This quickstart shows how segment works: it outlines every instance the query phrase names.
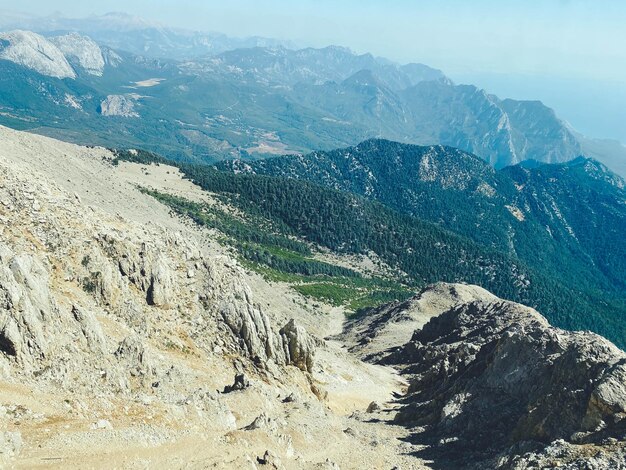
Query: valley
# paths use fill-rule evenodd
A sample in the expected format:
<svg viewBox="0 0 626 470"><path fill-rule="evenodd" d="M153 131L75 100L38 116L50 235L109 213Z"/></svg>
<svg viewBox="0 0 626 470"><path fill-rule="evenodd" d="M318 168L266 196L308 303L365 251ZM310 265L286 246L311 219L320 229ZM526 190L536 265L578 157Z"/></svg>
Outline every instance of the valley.
<svg viewBox="0 0 626 470"><path fill-rule="evenodd" d="M90 37L74 33L55 36L27 32L3 33L2 40L6 44L0 52L0 123L83 144L122 148L140 147L182 161L214 162L225 158L257 159L268 156L333 149L357 144L369 138L383 138L405 143L449 145L474 154L498 168L530 160L554 163L567 161L585 153L604 162L620 173L623 148L587 138L570 129L551 109L536 101L502 100L472 85L456 85L442 72L422 64L401 65L366 54L358 55L342 47L294 50L281 47L257 46L183 57L171 52L155 58L122 50L117 41L94 42Z"/></svg>
<svg viewBox="0 0 626 470"><path fill-rule="evenodd" d="M626 469L626 216L625 148L620 142L585 137L542 102L500 98L474 85L454 83L443 71L421 63L402 63L339 46L313 47L258 35L243 38L168 26L122 13L95 14L82 18L0 11L0 468L247 469L523 470L557 468L568 470ZM499 48L497 28L477 32L475 19L463 25ZM355 9L336 32L349 31L353 14L376 10L373 2ZM528 48L515 62L538 58L541 51ZM189 15L189 4L169 16ZM208 18L197 4L193 16ZM376 37L381 20L366 35ZM291 26L281 21L281 38ZM224 7L210 6L217 18ZM566 35L559 20L553 28Z"/></svg>

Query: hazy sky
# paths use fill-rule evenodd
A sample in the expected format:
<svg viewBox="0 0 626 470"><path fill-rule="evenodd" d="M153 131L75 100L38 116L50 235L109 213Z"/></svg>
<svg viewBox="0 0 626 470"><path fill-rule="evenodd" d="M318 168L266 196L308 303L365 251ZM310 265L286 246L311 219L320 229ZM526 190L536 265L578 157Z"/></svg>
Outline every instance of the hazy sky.
<svg viewBox="0 0 626 470"><path fill-rule="evenodd" d="M626 0L618 0L306 0L128 0L86 1L68 0L29 0L19 3L0 0L0 7L44 15L58 11L73 17L117 11L123 11L174 26L202 30L218 31L237 36L261 35L293 40L304 45L323 46L330 44L346 45L358 52L369 52L404 62L421 62L440 68L458 82L473 82L499 95L517 98L537 98L556 108L560 115L582 131L591 135L618 138L626 143Z"/></svg>

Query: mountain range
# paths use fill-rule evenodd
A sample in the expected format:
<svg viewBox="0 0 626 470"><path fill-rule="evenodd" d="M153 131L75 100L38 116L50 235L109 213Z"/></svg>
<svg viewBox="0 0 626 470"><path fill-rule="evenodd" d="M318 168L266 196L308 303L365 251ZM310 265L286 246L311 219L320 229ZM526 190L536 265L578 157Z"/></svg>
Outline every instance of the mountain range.
<svg viewBox="0 0 626 470"><path fill-rule="evenodd" d="M625 149L620 143L586 139L540 102L501 99L471 85L456 85L443 72L422 64L400 64L335 46L315 50L265 38L233 39L222 35L176 30L118 13L81 19L0 14L0 86L0 467L127 468L208 468L303 469L378 468L519 470L541 468L585 469L626 468L626 182L614 171L624 170Z"/></svg>
<svg viewBox="0 0 626 470"><path fill-rule="evenodd" d="M188 50L162 35L154 40L156 49L140 52L123 34L136 34L140 43L153 44L143 36L161 30L128 18L102 17L83 24L58 21L38 26L43 35L24 30L0 34L0 123L78 142L119 147L139 146L178 159L210 162L229 157L254 159L279 154L327 150L358 143L369 138L384 138L406 143L450 145L477 155L497 168L531 159L546 162L563 162L584 154L597 158L617 171L623 171L623 145L586 139L557 117L554 111L539 102L500 99L472 85L456 85L440 71L421 64L400 65L368 54L357 55L345 48L333 46L322 49L291 49L275 43L233 43L195 53L177 54L167 49ZM91 27L90 38L74 30ZM98 34L108 30L119 42Z"/></svg>
<svg viewBox="0 0 626 470"><path fill-rule="evenodd" d="M621 344L613 332L603 329L610 323L618 324L624 308L626 284L625 243L622 235L626 230L626 192L624 180L593 159L580 157L567 163L545 164L531 161L497 170L475 155L445 146L417 146L381 140L370 140L356 146L329 152L316 152L301 156L282 156L252 162L239 160L219 162L217 168L239 174L263 175L313 183L335 190L346 191L383 204L399 212L422 221L427 221L489 250L495 250L549 279L560 282L588 304L588 313L574 314L572 307L567 314L557 303L540 307L554 323L567 328L587 328L602 332ZM534 301L517 292L513 298L535 306ZM582 324L580 314L593 323ZM613 318L596 321L605 314ZM500 276L511 276L501 273L496 275L496 285ZM499 291L494 284L489 289ZM545 294L545 300L554 294Z"/></svg>
<svg viewBox="0 0 626 470"><path fill-rule="evenodd" d="M474 155L446 146L416 146L381 140L370 140L353 147L299 156L280 156L252 162L238 160L221 162L216 167L239 173L249 173L310 181L333 189L351 192L382 203L403 213L429 221L477 242L508 253L532 264L540 264L558 271L559 267L574 260L581 262L580 269L569 269L567 273L579 276L591 274L620 289L625 289L626 267L610 253L626 253L626 245L620 234L626 230L626 192L624 180L597 161L583 157L561 164L540 164L531 162L496 170ZM610 228L597 233L598 226Z"/></svg>

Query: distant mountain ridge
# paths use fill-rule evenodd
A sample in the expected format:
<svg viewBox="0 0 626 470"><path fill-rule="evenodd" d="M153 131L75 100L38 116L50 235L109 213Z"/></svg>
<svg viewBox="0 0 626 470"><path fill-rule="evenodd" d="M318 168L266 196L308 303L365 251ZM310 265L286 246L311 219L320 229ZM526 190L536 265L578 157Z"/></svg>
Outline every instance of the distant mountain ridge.
<svg viewBox="0 0 626 470"><path fill-rule="evenodd" d="M123 24L112 33L120 42L72 33L47 32L47 37L27 31L0 34L0 79L4 91L0 92L0 123L82 143L122 147L144 147L180 160L215 161L226 157L256 158L289 153L307 153L315 149L329 150L355 144L369 138L385 138L405 143L449 145L476 154L498 169L530 159L552 163L570 160L584 153L601 159L619 172L622 168L623 148L592 142L577 134L549 108L536 101L502 100L471 85L455 85L440 71L421 64L402 65L367 54L358 55L343 47L293 50L280 46L233 49L180 60L167 50L139 55L116 49L116 45L133 51L132 42L121 39L127 28L135 35L144 25L125 28ZM123 112L101 113L111 103L125 103ZM161 36L153 43L167 47L173 43ZM170 58L146 58L147 54ZM15 76L15 64L23 69ZM143 36L142 43L153 44Z"/></svg>
<svg viewBox="0 0 626 470"><path fill-rule="evenodd" d="M0 28L5 30L18 29L27 29L47 36L74 32L89 36L95 40L116 49L121 49L134 54L157 58L187 59L220 53L232 49L254 47L274 47L283 46L295 48L291 42L262 37L236 38L219 33L209 33L185 30L178 28L171 28L155 22L121 12L111 12L101 15L93 15L83 18L69 18L59 14L42 17L7 16L5 21L0 20Z"/></svg>

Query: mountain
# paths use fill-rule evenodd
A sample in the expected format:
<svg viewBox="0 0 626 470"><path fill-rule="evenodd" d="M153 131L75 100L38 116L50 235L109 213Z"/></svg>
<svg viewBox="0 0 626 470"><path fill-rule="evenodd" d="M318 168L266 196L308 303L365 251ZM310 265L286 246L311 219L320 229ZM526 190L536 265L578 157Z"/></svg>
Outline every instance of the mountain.
<svg viewBox="0 0 626 470"><path fill-rule="evenodd" d="M63 467L140 465L174 467L185 461L222 468L271 461L312 468L330 465L422 465L418 459L403 455L395 428L382 423L373 426L346 416L366 409L371 400L388 401L399 386L391 369L375 368L343 353L339 344L322 340L327 331L336 332L343 314L330 308L314 307L302 297L278 290L258 276L246 272L213 233L190 226L169 213L169 209L135 187L164 179L141 174L141 165L111 165L114 155L105 149L81 147L0 127L0 215L3 229L0 234L0 388L2 423L0 430L0 466L7 468L44 461L51 455ZM172 173L174 188L194 188ZM389 443L373 449L368 439L375 436ZM363 460L350 454L360 448ZM329 448L319 455L319 444ZM339 378L334 370L347 371ZM353 435L370 436L363 441Z"/></svg>
<svg viewBox="0 0 626 470"><path fill-rule="evenodd" d="M74 33L65 35L52 37L50 41L55 44L67 59L73 64L75 68L84 70L87 73L98 76L102 76L105 64L105 59L100 48L91 38Z"/></svg>
<svg viewBox="0 0 626 470"><path fill-rule="evenodd" d="M115 48L132 49L114 41L97 42L83 35L53 31L45 37L29 32L4 33L0 62L3 84L0 123L82 143L122 147L143 147L176 159L211 162L224 158L240 157L253 159L288 153L306 153L314 149L330 150L372 138L386 138L406 143L450 145L475 154L499 168L531 159L551 163L567 161L586 152L619 170L622 146L591 145L540 102L501 100L471 85L455 85L440 71L421 64L400 65L368 54L357 55L342 47L294 50L279 47L238 49L181 60L169 58L148 58ZM110 101L125 103L125 111L101 114ZM168 43L162 37L157 44ZM72 91L81 89L80 96Z"/></svg>
<svg viewBox="0 0 626 470"><path fill-rule="evenodd" d="M410 64L402 66L384 59L376 58L370 54L357 55L347 48L331 46L322 49L309 48L298 50L291 50L284 48L267 48L239 49L225 52L210 60L211 63L218 64L241 72L251 79L271 85L284 85L293 86L301 83L316 84L320 85L330 81L341 81L360 72L369 72L388 87L395 90L401 90L425 80L448 80L442 72L422 64Z"/></svg>
<svg viewBox="0 0 626 470"><path fill-rule="evenodd" d="M172 28L135 16L119 12L110 12L103 15L94 15L84 18L68 18L58 13L43 17L31 16L23 16L7 14L0 23L0 27L6 30L17 29L28 29L48 36L63 33L78 33L89 36L100 43L135 54L155 58L165 58L185 60L219 53L236 48L294 46L290 42L261 37L235 38L218 33L208 33Z"/></svg>
<svg viewBox="0 0 626 470"><path fill-rule="evenodd" d="M566 161L581 153L579 144L564 123L557 118L553 111L539 102L501 100L471 85L449 86L435 82L425 82L403 92L411 110L414 110L415 129L427 143L439 143L460 148L480 156L498 168L530 159L551 163Z"/></svg>
<svg viewBox="0 0 626 470"><path fill-rule="evenodd" d="M302 181L218 172L206 165L176 164L137 149L116 152L99 147L82 147L0 126L0 414L0 466L32 467L52 459L63 467L181 466L288 468L521 468L559 464L565 468L618 468L624 460L626 393L624 389L624 352L596 334L555 329L533 309L501 299L475 285L435 283L403 301L379 304L384 295L400 295L395 271L380 258L418 267L423 276L471 276L497 287L517 279L516 287L532 293L538 277L516 262L426 222L395 215L381 205ZM575 175L594 174L598 185L619 183L587 159L571 164ZM365 301L379 305L346 321L343 300ZM566 314L578 307L558 284L553 294ZM362 258L347 252L366 251Z"/></svg>
<svg viewBox="0 0 626 470"><path fill-rule="evenodd" d="M76 76L74 71L61 51L51 43L41 36L35 33L24 31L12 31L14 32L0 34L0 59L12 62L39 73L43 75L55 78L75 78Z"/></svg>
<svg viewBox="0 0 626 470"><path fill-rule="evenodd" d="M591 139L579 136L584 154L589 155L593 155L614 171L624 178L626 178L626 147L621 142L612 140L602 139Z"/></svg>
<svg viewBox="0 0 626 470"><path fill-rule="evenodd" d="M598 162L583 157L561 164L545 164L529 168L521 165L495 170L480 158L457 149L440 146L423 147L380 140L369 140L357 146L330 152L316 152L301 156L281 156L254 162L234 161L218 163L218 168L241 174L254 174L308 181L337 190L348 191L382 203L400 212L428 221L484 246L506 254L552 279L558 279L572 289L599 302L613 304L615 314L623 308L626 271L623 254L626 250L626 244L620 234L626 230L626 193L624 181ZM550 320L561 326L575 328L572 322L556 314ZM543 306L542 310L551 316L549 308ZM603 328L599 322L590 329Z"/></svg>

